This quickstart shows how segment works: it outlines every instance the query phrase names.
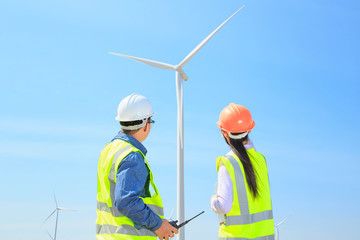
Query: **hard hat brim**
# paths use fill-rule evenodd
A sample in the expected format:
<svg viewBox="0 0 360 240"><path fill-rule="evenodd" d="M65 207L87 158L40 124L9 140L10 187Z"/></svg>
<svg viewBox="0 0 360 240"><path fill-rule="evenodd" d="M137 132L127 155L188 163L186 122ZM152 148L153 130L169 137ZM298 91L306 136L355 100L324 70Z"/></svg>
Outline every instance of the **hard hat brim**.
<svg viewBox="0 0 360 240"><path fill-rule="evenodd" d="M248 131L252 130L255 126L255 122L253 121L250 127L249 127L245 129L227 129L223 128L223 126L221 122L222 121L217 121L217 124L219 128L225 131L233 133L239 133Z"/></svg>
<svg viewBox="0 0 360 240"><path fill-rule="evenodd" d="M118 122L123 121L135 121L144 119L149 118L155 115L154 111L153 113L148 115L137 117L136 117L129 119L130 118L123 119L118 116L116 116L115 120L120 121Z"/></svg>

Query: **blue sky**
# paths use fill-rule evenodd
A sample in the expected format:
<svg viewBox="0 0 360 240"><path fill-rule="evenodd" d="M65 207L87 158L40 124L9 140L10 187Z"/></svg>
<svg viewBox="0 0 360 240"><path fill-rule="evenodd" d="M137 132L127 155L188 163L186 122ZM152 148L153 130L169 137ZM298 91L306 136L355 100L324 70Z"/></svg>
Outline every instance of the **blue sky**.
<svg viewBox="0 0 360 240"><path fill-rule="evenodd" d="M40 225L54 208L53 195L55 191L60 206L77 210L60 212L58 239L95 240L94 230L96 215L96 174L98 157L102 147L120 130L115 119L117 105L121 99L134 92L147 96L154 105L156 122L149 137L144 143L148 150L148 158L164 202L166 218L176 206L176 106L175 75L172 71L153 68L139 63L108 54L110 51L177 64L200 42L231 14L244 4L245 8L226 24L184 68L189 80L184 83L185 132L185 217L190 217L205 209L205 214L186 227L186 239L217 239L217 216L210 210L209 203L216 180L215 158L226 153L228 148L220 136L216 123L220 110L231 102L246 106L251 111L256 124L251 136L257 150L267 156L269 170L275 223L291 215L281 227L281 239L358 239L360 210L359 143L360 76L359 72L360 54L360 3L353 1L216 1L79 1L0 1L0 162L0 189L0 233L4 239L47 240L47 231L53 232L54 219Z"/></svg>

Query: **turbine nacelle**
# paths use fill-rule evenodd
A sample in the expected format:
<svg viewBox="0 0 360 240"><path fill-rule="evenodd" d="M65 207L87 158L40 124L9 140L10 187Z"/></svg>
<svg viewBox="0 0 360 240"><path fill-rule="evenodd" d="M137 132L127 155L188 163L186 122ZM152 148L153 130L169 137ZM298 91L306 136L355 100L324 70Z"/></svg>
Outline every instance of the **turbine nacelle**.
<svg viewBox="0 0 360 240"><path fill-rule="evenodd" d="M68 210L72 211L72 210L67 208L57 207L56 210Z"/></svg>

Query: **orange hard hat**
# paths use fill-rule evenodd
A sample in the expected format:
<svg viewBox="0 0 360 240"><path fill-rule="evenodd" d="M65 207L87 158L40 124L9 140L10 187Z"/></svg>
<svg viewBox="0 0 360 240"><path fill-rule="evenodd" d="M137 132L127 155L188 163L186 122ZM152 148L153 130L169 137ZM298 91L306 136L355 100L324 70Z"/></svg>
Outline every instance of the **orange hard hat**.
<svg viewBox="0 0 360 240"><path fill-rule="evenodd" d="M217 123L220 129L224 130L227 132L233 133L237 133L249 131L253 128L254 128L255 124L249 111L246 107L232 103L229 104L229 105L222 110L219 117L219 121Z"/></svg>

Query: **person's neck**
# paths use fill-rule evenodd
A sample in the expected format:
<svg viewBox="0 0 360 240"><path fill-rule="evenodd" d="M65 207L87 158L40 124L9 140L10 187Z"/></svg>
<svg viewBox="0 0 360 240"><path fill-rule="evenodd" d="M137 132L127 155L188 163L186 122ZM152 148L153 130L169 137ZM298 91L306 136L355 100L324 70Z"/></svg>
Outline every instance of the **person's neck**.
<svg viewBox="0 0 360 240"><path fill-rule="evenodd" d="M134 132L136 133L129 135L133 137L141 143L146 139L146 135L142 130L142 128L140 131Z"/></svg>
<svg viewBox="0 0 360 240"><path fill-rule="evenodd" d="M129 136L131 136L137 140L141 143L144 141L143 137L139 134L135 134L137 133L133 134L129 134Z"/></svg>

